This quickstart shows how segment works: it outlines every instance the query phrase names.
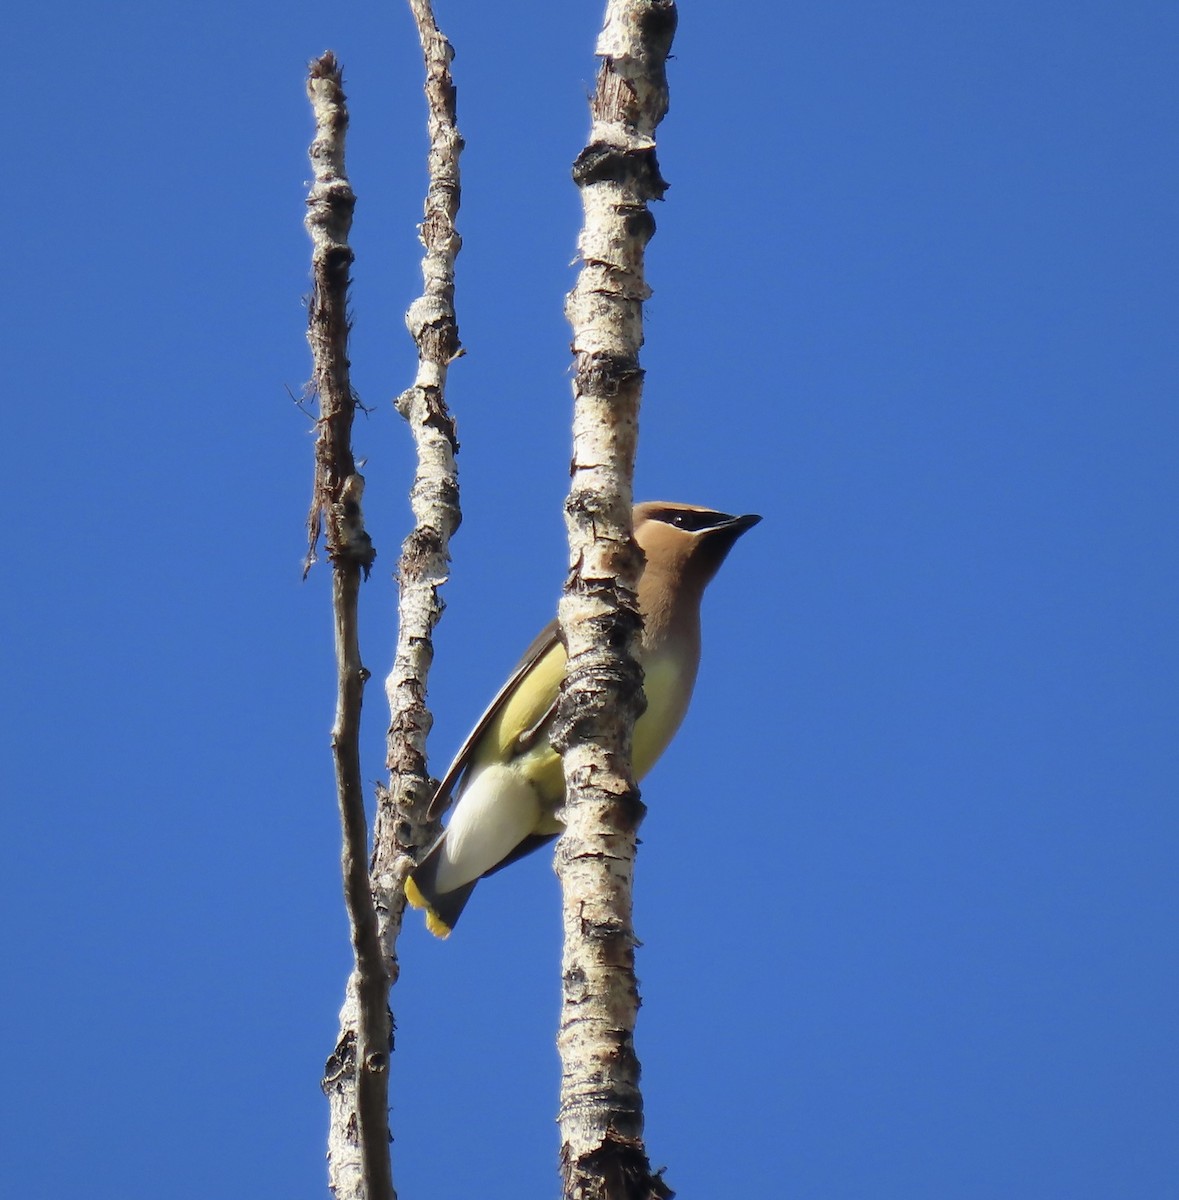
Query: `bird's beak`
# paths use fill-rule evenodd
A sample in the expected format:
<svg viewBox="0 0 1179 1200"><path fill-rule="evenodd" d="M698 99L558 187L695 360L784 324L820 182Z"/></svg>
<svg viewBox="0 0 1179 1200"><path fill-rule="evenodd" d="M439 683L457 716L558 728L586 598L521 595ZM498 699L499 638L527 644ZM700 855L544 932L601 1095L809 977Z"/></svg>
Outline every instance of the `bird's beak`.
<svg viewBox="0 0 1179 1200"><path fill-rule="evenodd" d="M735 516L715 527L719 530L730 530L734 540L762 521L762 516L757 514L744 514L746 515Z"/></svg>
<svg viewBox="0 0 1179 1200"><path fill-rule="evenodd" d="M756 513L730 517L702 531L700 535L708 548L707 555L718 567L735 543L743 534L761 521L761 516Z"/></svg>

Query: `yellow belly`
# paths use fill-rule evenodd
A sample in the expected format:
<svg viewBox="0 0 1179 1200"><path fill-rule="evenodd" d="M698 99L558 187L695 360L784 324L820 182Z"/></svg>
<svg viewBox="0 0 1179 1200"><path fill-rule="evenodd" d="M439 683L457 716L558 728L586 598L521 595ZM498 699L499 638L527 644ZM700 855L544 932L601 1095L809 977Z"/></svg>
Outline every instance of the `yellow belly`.
<svg viewBox="0 0 1179 1200"><path fill-rule="evenodd" d="M643 778L663 753L683 720L694 681L671 655L659 656L644 665L644 686L648 707L636 723L632 751L632 764L636 781ZM507 761L519 739L543 720L557 694L565 665L564 649L559 644L537 662L484 735L473 765ZM559 832L563 826L550 813L564 801L564 779L561 758L543 735L529 749L515 755L513 765L530 780L547 811L537 833Z"/></svg>

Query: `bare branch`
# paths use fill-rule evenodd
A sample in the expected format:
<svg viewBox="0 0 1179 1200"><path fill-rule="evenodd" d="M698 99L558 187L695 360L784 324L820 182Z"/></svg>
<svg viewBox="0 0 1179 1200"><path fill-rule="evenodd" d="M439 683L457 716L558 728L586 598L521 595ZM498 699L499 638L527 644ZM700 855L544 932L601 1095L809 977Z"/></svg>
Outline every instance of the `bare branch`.
<svg viewBox="0 0 1179 1200"><path fill-rule="evenodd" d="M317 129L310 151L315 178L308 199L306 226L313 242L313 282L308 335L314 361L313 387L320 403L315 454L315 486L310 515L307 569L314 559L322 515L333 572L333 605L338 685L332 744L343 838L342 873L354 955L349 991L357 1011L349 1037L342 1038L326 1069L324 1084L332 1107L332 1183L337 1196L385 1200L393 1195L389 1150L387 1086L391 1032L388 1010L388 978L367 871L367 832L359 753L359 735L363 688L368 675L359 656L357 605L359 588L375 557L360 505L364 481L356 472L350 437L355 406L349 377L347 299L353 255L348 240L355 198L345 172L344 147L348 117L339 64L330 51L309 65L308 87Z"/></svg>
<svg viewBox="0 0 1179 1200"><path fill-rule="evenodd" d="M309 152L314 171L305 224L313 242L313 290L309 306L308 336L314 363L311 391L320 401L313 495L308 520L308 549L304 575L314 561L321 528L321 514L327 517L329 552L353 557L367 573L374 555L361 524L333 522L333 506L340 498L345 479L356 473L350 438L355 402L349 376L347 300L353 254L348 241L356 199L344 169L344 147L348 118L338 62L330 51L309 65L308 91L316 121L316 133Z"/></svg>
<svg viewBox="0 0 1179 1200"><path fill-rule="evenodd" d="M425 251L422 261L423 294L411 304L405 320L418 348L418 367L414 385L399 396L395 406L409 424L417 449L417 467L410 497L416 526L404 543L397 573L400 587L397 643L393 666L385 685L390 711L387 745L388 788L379 789L371 875L391 978L396 982L398 967L395 949L405 906L404 883L418 856L438 831L426 816L431 793L425 741L433 720L426 706L428 672L433 658L432 633L443 609L438 590L449 574L449 540L461 521L456 461L457 435L444 395L449 364L462 353L454 308L454 265L461 243L454 224L460 201L459 157L464 144L456 126L455 87L449 70L454 51L437 27L429 0L410 0L424 57L429 134L428 187L420 235Z"/></svg>
<svg viewBox="0 0 1179 1200"><path fill-rule="evenodd" d="M672 1195L649 1165L643 1141L642 1101L633 1035L638 1006L631 900L636 831L644 811L629 761L634 724L645 705L633 651L640 624L636 594L642 563L632 530L632 479L641 389L642 304L650 292L644 280L644 249L655 229L648 205L666 190L655 157L654 131L668 106L665 64L675 30L676 12L671 0L609 0L597 50L601 63L591 109L591 136L573 166L585 213L579 248L583 268L566 303L576 361L572 483L566 507L571 569L559 610L569 661L552 741L564 754L566 804L556 863L564 897L563 1003L558 1044L562 1059L561 1158L565 1200L655 1200Z"/></svg>

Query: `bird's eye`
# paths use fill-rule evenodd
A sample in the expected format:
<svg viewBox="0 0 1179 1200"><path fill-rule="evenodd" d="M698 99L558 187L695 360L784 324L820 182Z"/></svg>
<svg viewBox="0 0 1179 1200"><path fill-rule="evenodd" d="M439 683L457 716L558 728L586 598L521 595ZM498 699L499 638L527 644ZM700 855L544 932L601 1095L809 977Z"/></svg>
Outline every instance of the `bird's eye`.
<svg viewBox="0 0 1179 1200"><path fill-rule="evenodd" d="M726 515L709 510L700 511L690 510L680 510L676 511L666 511L657 518L676 528L690 532L698 532L715 526L729 519Z"/></svg>

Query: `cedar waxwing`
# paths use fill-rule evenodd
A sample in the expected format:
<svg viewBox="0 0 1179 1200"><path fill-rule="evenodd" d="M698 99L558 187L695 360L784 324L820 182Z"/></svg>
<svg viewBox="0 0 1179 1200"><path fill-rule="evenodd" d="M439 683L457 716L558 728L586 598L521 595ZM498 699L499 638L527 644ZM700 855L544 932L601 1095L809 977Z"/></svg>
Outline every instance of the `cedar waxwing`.
<svg viewBox="0 0 1179 1200"><path fill-rule="evenodd" d="M450 823L406 880L406 895L412 906L426 909L427 928L438 937L448 936L478 881L554 839L563 829L557 813L564 800L563 766L548 737L567 660L555 619L536 639L464 743L439 786L429 809L432 817L446 810L453 794L458 803ZM635 537L647 559L638 590L638 605L644 624L636 655L643 669L647 707L633 729L632 763L635 779L641 779L661 755L683 720L692 693L700 657L700 606L703 592L740 536L762 519L756 515L735 516L695 506L662 502L637 504L633 514Z"/></svg>

